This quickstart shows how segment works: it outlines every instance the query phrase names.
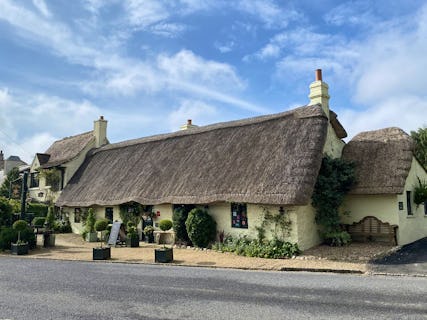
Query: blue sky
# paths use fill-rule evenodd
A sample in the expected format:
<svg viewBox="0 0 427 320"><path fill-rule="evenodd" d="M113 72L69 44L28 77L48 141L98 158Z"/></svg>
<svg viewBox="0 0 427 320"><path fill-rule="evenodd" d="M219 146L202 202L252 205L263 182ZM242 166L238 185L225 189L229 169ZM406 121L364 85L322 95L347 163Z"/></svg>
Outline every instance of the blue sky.
<svg viewBox="0 0 427 320"><path fill-rule="evenodd" d="M202 125L284 111L308 103L309 84L314 80L314 69L322 68L324 81L330 85L330 104L351 137L361 131L397 126L409 132L427 124L427 1L363 1L185 0L50 0L0 0L0 146L7 155L15 154L30 162L35 152L43 152L54 140L91 130L95 119L102 115L108 120L108 138L113 142L174 131L191 118L195 124Z"/></svg>

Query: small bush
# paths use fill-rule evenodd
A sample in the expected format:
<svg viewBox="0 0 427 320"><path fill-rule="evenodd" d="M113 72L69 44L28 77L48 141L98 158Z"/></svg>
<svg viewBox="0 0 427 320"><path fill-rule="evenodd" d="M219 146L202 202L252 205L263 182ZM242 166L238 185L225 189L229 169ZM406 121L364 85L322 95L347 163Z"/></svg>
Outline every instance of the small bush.
<svg viewBox="0 0 427 320"><path fill-rule="evenodd" d="M3 197L0 197L0 227L3 226L5 226L10 227L12 224L12 219L13 213L12 215L13 208L7 199Z"/></svg>
<svg viewBox="0 0 427 320"><path fill-rule="evenodd" d="M153 234L154 231L154 227L152 226L146 226L144 229L144 234L148 236L148 235Z"/></svg>
<svg viewBox="0 0 427 320"><path fill-rule="evenodd" d="M300 251L297 245L292 243L276 239L268 241L251 240L245 236L236 239L228 238L222 243L215 243L213 247L214 250L226 252L233 252L239 255L254 257L269 258L276 259L289 258L299 254Z"/></svg>
<svg viewBox="0 0 427 320"><path fill-rule="evenodd" d="M23 231L28 227L28 223L26 221L22 220L18 220L13 223L13 229L19 232L19 231Z"/></svg>
<svg viewBox="0 0 427 320"><path fill-rule="evenodd" d="M326 243L332 246L342 246L351 243L351 236L348 232L344 231L338 231L334 232L324 233L324 238Z"/></svg>
<svg viewBox="0 0 427 320"><path fill-rule="evenodd" d="M11 248L11 243L17 241L17 232L10 227L3 227L1 228L0 229L0 250L10 250Z"/></svg>
<svg viewBox="0 0 427 320"><path fill-rule="evenodd" d="M51 206L49 206L48 211L48 213L46 217L46 224L48 229L54 229L55 223L55 219L54 208Z"/></svg>
<svg viewBox="0 0 427 320"><path fill-rule="evenodd" d="M28 206L27 212L30 212L35 214L35 216L37 216L46 217L48 212L48 207L46 204L38 203L29 203Z"/></svg>
<svg viewBox="0 0 427 320"><path fill-rule="evenodd" d="M174 209L172 217L173 229L174 230L176 239L178 242L191 243L191 242L188 236L185 223L188 217L188 213L193 209L194 209L194 205L180 205L182 206L178 206Z"/></svg>
<svg viewBox="0 0 427 320"><path fill-rule="evenodd" d="M39 228L43 227L46 219L45 217L35 217L32 221L32 225Z"/></svg>
<svg viewBox="0 0 427 320"><path fill-rule="evenodd" d="M210 216L206 210L198 208L195 208L189 212L188 217L186 221L186 227L188 235L193 244L199 247L207 247L211 241L214 241L216 236L216 223L214 219Z"/></svg>
<svg viewBox="0 0 427 320"><path fill-rule="evenodd" d="M95 231L94 227L96 220L95 214L93 208L89 208L88 213L86 220L86 224L85 227L87 232L90 233L94 232Z"/></svg>
<svg viewBox="0 0 427 320"><path fill-rule="evenodd" d="M172 227L172 221L167 219L166 219L159 221L159 227L162 231L166 231L171 229Z"/></svg>
<svg viewBox="0 0 427 320"><path fill-rule="evenodd" d="M101 231L105 231L107 229L109 222L109 220L104 218L96 221L94 225L95 230L101 232Z"/></svg>

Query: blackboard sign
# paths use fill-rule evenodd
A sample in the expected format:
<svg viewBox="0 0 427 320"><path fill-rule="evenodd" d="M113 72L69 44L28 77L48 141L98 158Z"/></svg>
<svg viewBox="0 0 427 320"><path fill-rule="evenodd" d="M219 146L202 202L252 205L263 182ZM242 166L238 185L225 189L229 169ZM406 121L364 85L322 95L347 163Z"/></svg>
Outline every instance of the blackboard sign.
<svg viewBox="0 0 427 320"><path fill-rule="evenodd" d="M112 226L108 242L108 245L116 245L119 234L120 227L122 223L117 221L115 221Z"/></svg>

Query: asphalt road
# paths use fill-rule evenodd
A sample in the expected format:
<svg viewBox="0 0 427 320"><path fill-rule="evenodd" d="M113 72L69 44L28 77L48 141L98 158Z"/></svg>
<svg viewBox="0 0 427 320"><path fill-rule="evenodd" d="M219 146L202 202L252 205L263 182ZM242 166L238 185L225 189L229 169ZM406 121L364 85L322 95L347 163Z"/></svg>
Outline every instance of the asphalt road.
<svg viewBox="0 0 427 320"><path fill-rule="evenodd" d="M380 273L423 275L427 276L427 237L404 246L397 251L389 255L373 261L370 267L372 271Z"/></svg>
<svg viewBox="0 0 427 320"><path fill-rule="evenodd" d="M153 265L132 265L113 263L95 263L58 261L0 257L0 319L161 319L371 319L427 319L427 278L396 277L280 272L262 272Z"/></svg>

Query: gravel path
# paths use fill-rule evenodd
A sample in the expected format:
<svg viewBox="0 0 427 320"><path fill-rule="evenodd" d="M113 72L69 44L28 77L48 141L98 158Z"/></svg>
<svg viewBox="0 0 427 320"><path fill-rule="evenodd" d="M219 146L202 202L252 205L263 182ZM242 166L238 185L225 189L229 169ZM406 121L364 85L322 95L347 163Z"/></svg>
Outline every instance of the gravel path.
<svg viewBox="0 0 427 320"><path fill-rule="evenodd" d="M222 253L209 250L204 250L192 248L174 248L174 264L179 265L213 267L261 270L307 270L347 272L367 272L367 262L373 258L383 255L393 247L375 243L361 244L354 243L349 246L339 248L326 246L319 246L306 251L301 256L290 259L274 259L252 258L240 256L230 253ZM81 236L73 234L56 234L56 246L52 248L43 248L39 246L24 258L92 261L92 248L98 246L100 243L89 243L82 240ZM112 262L154 264L154 249L162 246L141 242L139 248L115 247L111 249ZM39 234L38 243L42 243L42 239Z"/></svg>

